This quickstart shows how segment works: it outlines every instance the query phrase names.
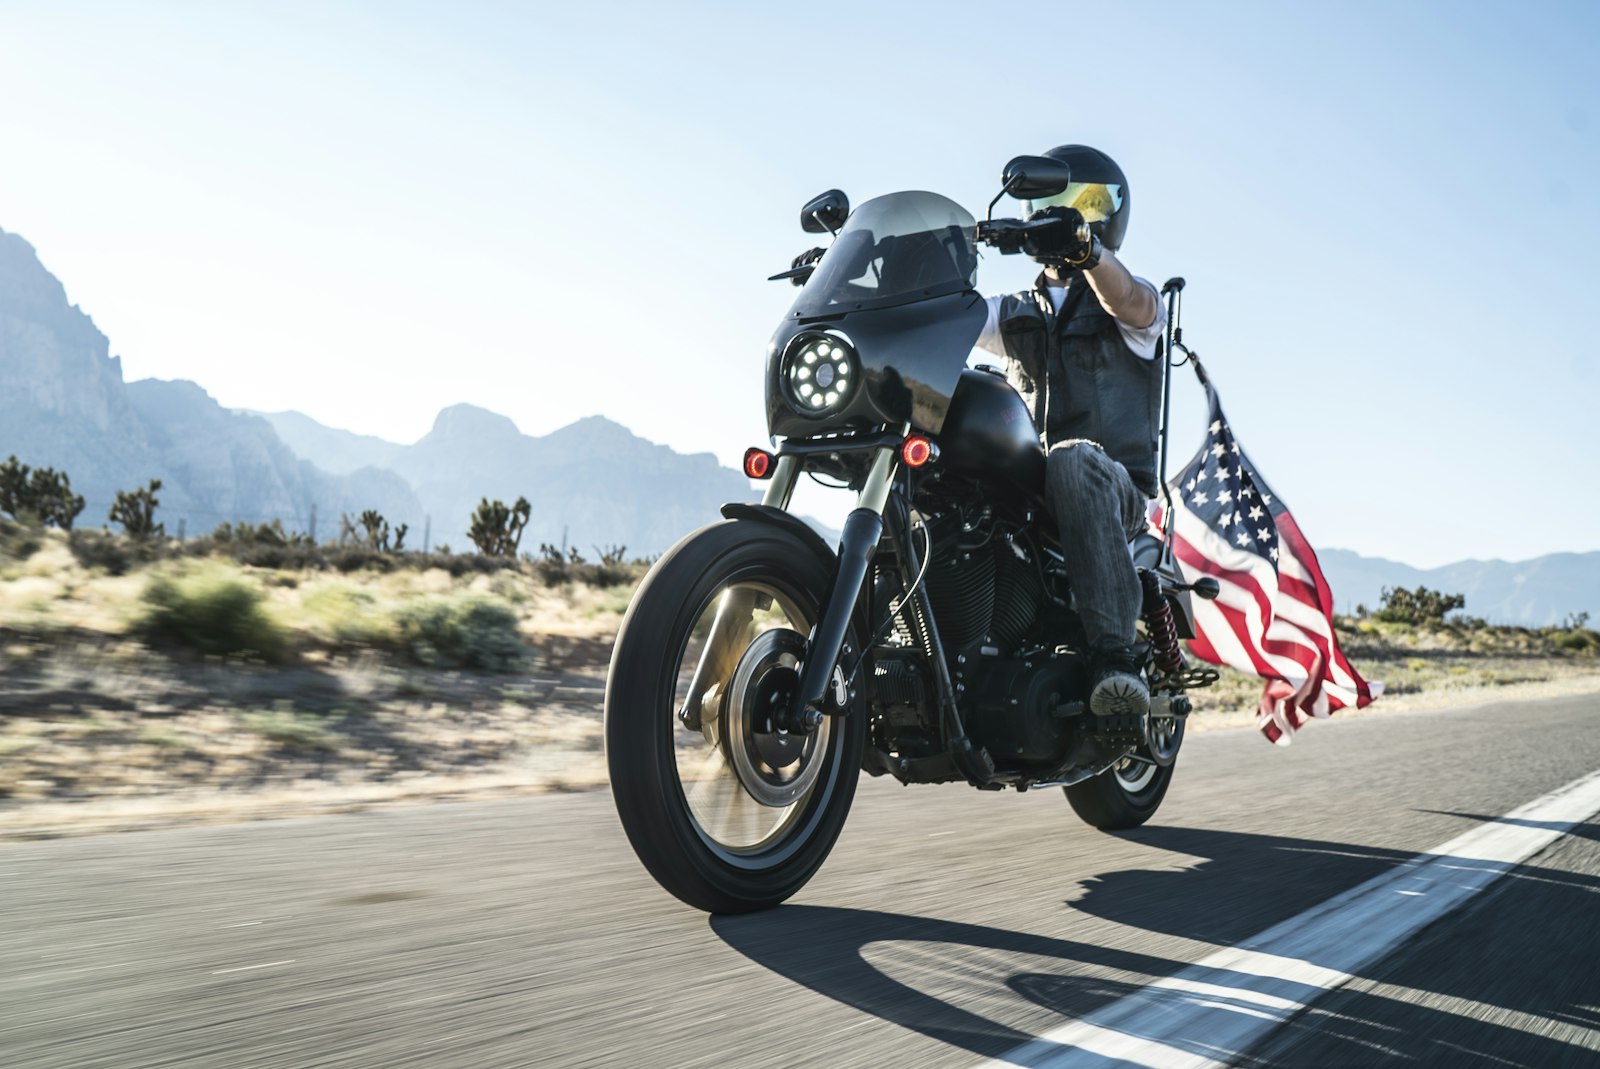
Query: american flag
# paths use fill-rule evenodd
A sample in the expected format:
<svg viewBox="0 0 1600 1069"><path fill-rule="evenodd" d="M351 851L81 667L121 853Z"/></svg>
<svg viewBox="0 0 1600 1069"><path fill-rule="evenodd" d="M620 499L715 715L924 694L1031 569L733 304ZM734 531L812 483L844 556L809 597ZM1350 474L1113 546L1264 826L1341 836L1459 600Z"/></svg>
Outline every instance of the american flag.
<svg viewBox="0 0 1600 1069"><path fill-rule="evenodd" d="M1189 581L1203 574L1216 578L1222 591L1214 601L1193 598L1197 638L1190 643L1191 652L1205 660L1266 678L1256 723L1269 740L1283 744L1309 717L1325 717L1339 708L1367 706L1382 688L1363 681L1340 650L1332 623L1333 599L1313 551L1281 499L1275 495L1243 452L1224 416L1214 387L1196 362L1195 369L1207 391L1210 421L1204 446L1170 485L1173 509L1173 552Z"/></svg>

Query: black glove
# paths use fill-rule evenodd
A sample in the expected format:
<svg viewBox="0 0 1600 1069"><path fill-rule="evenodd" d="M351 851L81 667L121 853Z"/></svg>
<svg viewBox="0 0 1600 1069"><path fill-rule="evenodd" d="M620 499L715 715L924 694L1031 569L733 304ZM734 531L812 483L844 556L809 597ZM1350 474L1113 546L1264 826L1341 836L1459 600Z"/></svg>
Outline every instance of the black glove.
<svg viewBox="0 0 1600 1069"><path fill-rule="evenodd" d="M821 259L826 250L819 247L815 247L795 257L791 264L791 270L796 270L814 264ZM791 284L797 287L803 286L810 277L811 272L803 272L790 277Z"/></svg>
<svg viewBox="0 0 1600 1069"><path fill-rule="evenodd" d="M1081 213L1073 208L1054 206L1031 213L1027 222L1033 223L1043 220L1053 220L1056 224L1028 230L1023 249L1036 261L1042 264L1061 267L1068 266L1086 270L1098 265L1101 248L1098 241L1085 225Z"/></svg>

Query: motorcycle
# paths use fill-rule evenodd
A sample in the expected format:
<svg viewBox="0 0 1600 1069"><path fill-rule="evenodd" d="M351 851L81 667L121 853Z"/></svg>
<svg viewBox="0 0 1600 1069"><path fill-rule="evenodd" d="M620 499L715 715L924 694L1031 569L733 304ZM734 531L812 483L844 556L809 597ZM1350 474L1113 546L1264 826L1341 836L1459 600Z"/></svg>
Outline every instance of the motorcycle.
<svg viewBox="0 0 1600 1069"><path fill-rule="evenodd" d="M821 258L772 277L801 280L804 287L769 344L765 372L768 427L776 448L747 451L744 472L767 483L761 503L725 504L721 520L684 537L652 566L630 604L615 643L605 698L605 748L619 818L639 859L667 892L713 914L773 907L798 891L821 866L841 831L862 771L912 784L963 782L984 790L1061 787L1077 816L1099 829L1132 828L1152 818L1169 788L1190 708L1187 691L1216 680L1214 669L1188 666L1177 640L1193 636L1188 596L1216 596L1214 579L1185 584L1163 539L1143 534L1130 545L1145 593L1139 650L1153 698L1148 716L1100 717L1087 712L1086 636L1073 607L1072 578L1043 499L1045 453L1027 404L996 367L966 365L987 315L975 285L979 246L1021 252L1038 228L1063 222L992 218L1002 196L1037 200L1063 191L1070 179L1065 165L1046 157L1020 157L1009 163L983 223L942 195L911 191L880 196L851 211L843 193L829 190L802 209L802 229L834 236ZM802 474L846 488L857 495L835 548L787 509ZM1164 485L1170 361L1165 359L1158 455ZM1169 309L1183 282L1177 278L1165 288ZM1179 342L1171 314L1165 352Z"/></svg>

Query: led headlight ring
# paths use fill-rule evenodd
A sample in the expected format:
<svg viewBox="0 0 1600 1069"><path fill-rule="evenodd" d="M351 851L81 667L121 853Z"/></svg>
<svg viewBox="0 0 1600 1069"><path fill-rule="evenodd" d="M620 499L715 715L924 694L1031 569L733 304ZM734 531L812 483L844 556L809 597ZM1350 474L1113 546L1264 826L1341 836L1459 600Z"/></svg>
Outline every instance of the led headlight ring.
<svg viewBox="0 0 1600 1069"><path fill-rule="evenodd" d="M784 390L791 405L802 414L821 416L842 410L849 402L860 376L859 360L849 341L836 333L806 332L795 337L787 348L781 370Z"/></svg>

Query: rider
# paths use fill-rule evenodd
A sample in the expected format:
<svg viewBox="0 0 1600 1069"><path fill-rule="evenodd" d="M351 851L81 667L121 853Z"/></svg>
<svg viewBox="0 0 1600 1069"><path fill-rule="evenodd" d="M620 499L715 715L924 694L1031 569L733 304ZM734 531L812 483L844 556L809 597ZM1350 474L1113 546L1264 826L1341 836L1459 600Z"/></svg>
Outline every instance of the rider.
<svg viewBox="0 0 1600 1069"><path fill-rule="evenodd" d="M1057 196L1025 203L1029 220L1054 216L1067 224L1043 230L1024 247L1044 268L1031 290L988 299L988 321L977 345L1004 358L1008 379L1026 399L1047 450L1046 501L1056 520L1079 611L1090 643L1091 712L1105 717L1148 713L1149 693L1132 646L1143 593L1127 544L1146 524L1147 501L1157 493L1156 452L1162 370L1156 352L1165 327L1165 313L1153 284L1130 274L1113 253L1121 247L1129 216L1129 188L1120 167L1104 153L1086 146L1064 145L1044 153L1070 167L1071 183ZM1092 233L1086 243L1077 236L1083 221Z"/></svg>

